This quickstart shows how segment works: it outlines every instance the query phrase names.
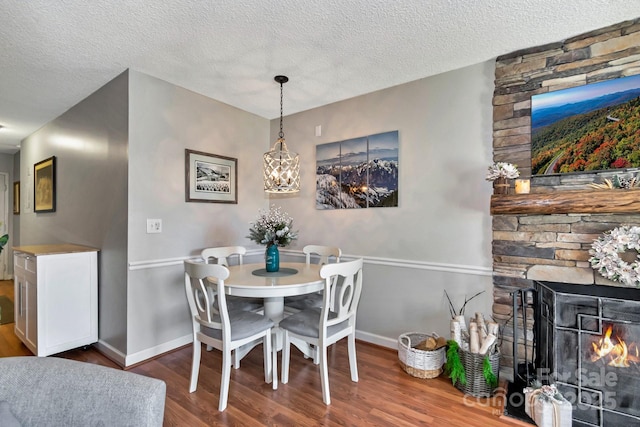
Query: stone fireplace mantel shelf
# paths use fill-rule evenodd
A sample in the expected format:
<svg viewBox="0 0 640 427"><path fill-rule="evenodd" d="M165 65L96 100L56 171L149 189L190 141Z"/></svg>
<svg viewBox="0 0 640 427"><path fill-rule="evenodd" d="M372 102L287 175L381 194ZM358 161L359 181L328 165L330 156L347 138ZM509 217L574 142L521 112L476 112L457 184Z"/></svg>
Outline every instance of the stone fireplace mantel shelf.
<svg viewBox="0 0 640 427"><path fill-rule="evenodd" d="M498 215L531 214L535 215L576 213L581 214L608 213L612 214L633 213L640 213L640 188L632 189L561 191L524 194L500 195L491 196L490 214Z"/></svg>

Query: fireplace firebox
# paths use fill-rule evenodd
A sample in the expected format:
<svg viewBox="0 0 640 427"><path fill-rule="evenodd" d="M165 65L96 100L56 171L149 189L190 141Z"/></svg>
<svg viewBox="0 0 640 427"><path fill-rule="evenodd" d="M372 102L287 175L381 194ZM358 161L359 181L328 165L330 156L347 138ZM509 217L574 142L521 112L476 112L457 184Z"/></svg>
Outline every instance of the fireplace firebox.
<svg viewBox="0 0 640 427"><path fill-rule="evenodd" d="M537 377L544 382L555 382L562 393L573 405L574 426L594 426L603 427L640 425L640 300L640 289L592 285L584 285L550 282L536 282L537 298L535 330Z"/></svg>

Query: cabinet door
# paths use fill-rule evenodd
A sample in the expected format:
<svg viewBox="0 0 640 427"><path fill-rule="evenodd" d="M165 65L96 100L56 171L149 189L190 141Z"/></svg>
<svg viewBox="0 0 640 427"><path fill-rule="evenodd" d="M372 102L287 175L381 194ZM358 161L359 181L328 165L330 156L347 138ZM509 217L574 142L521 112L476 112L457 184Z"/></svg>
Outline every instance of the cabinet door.
<svg viewBox="0 0 640 427"><path fill-rule="evenodd" d="M18 337L36 356L38 352L38 316L37 291L36 258L23 253L17 252L14 256L15 308L15 332Z"/></svg>
<svg viewBox="0 0 640 427"><path fill-rule="evenodd" d="M38 342L38 309L37 292L38 292L36 280L36 276L33 274L27 273L24 280L24 284L26 300L25 302L26 306L26 324L25 335L27 347L29 347L33 352L37 354Z"/></svg>
<svg viewBox="0 0 640 427"><path fill-rule="evenodd" d="M37 273L39 302L38 309L38 319L41 325L38 350L47 354L52 354L96 342L97 338L97 252L80 252L37 256L38 269Z"/></svg>
<svg viewBox="0 0 640 427"><path fill-rule="evenodd" d="M15 322L15 333L23 342L25 341L26 321L26 298L25 279L24 270L17 267L17 264L14 268L14 300L15 304L14 308Z"/></svg>

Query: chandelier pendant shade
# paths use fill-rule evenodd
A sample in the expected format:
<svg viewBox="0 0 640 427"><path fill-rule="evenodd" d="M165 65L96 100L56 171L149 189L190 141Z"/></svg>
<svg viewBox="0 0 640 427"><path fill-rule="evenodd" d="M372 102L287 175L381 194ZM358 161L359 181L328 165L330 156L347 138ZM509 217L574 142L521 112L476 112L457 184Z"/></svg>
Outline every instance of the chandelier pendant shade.
<svg viewBox="0 0 640 427"><path fill-rule="evenodd" d="M300 191L300 171L299 158L298 154L288 150L285 142L283 128L283 84L289 80L286 76L277 76L273 79L280 84L280 127L279 136L272 147L271 151L264 153L263 159L264 163L264 191L268 193L294 193Z"/></svg>

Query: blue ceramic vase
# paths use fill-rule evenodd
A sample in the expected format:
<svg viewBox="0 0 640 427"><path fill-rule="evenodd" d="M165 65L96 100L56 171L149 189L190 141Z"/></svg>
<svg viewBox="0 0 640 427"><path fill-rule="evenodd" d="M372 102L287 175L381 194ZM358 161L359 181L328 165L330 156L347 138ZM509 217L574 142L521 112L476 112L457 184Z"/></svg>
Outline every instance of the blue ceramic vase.
<svg viewBox="0 0 640 427"><path fill-rule="evenodd" d="M279 254L278 245L272 244L267 247L265 255L266 271L269 272L277 272L279 269Z"/></svg>

